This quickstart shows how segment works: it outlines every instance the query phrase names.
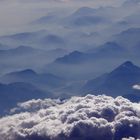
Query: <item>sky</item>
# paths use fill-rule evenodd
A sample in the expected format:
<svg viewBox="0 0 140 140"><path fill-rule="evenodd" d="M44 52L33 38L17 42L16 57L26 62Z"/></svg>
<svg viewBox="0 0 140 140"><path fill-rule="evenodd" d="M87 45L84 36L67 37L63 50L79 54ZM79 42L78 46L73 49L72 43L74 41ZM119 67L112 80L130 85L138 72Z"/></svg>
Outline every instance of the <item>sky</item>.
<svg viewBox="0 0 140 140"><path fill-rule="evenodd" d="M73 10L83 6L89 6L95 8L103 6L118 6L124 2L124 0L86 0L86 3L85 0L12 0L12 3L11 0L0 0L0 25L1 35L12 33L19 32L22 30L27 30L31 28L27 24L38 18L42 16L47 15L48 12L54 12L58 10L61 11L72 12Z"/></svg>

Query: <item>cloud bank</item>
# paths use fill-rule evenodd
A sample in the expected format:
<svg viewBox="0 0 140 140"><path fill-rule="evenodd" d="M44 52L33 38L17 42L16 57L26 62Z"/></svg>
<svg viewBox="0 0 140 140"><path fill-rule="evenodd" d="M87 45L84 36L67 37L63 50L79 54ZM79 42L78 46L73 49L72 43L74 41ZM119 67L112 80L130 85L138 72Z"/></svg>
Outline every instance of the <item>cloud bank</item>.
<svg viewBox="0 0 140 140"><path fill-rule="evenodd" d="M103 95L97 96L92 95L88 95L84 97L72 97L71 99L64 101L47 99L43 100L32 100L24 103L18 104L17 108L20 113L9 116L4 117L0 119L0 134L1 140L139 140L140 136L140 103L133 103L122 97L118 97L114 99L114 98Z"/></svg>

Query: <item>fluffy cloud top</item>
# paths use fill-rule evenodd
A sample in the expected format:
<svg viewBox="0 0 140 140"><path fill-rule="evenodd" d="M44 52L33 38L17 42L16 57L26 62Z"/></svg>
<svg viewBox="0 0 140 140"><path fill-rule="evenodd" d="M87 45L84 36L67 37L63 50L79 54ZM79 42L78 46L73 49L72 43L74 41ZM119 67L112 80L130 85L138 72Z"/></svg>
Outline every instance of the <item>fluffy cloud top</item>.
<svg viewBox="0 0 140 140"><path fill-rule="evenodd" d="M114 98L102 95L100 96L88 95L84 97L74 97L66 101L53 100L49 99L43 100L32 100L18 105L18 109L20 113L13 115L4 117L0 119L0 134L1 140L78 140L123 140L134 140L140 138L140 104L131 102L121 97Z"/></svg>
<svg viewBox="0 0 140 140"><path fill-rule="evenodd" d="M132 137L128 138L124 138L121 140L138 140L140 139L136 139Z"/></svg>

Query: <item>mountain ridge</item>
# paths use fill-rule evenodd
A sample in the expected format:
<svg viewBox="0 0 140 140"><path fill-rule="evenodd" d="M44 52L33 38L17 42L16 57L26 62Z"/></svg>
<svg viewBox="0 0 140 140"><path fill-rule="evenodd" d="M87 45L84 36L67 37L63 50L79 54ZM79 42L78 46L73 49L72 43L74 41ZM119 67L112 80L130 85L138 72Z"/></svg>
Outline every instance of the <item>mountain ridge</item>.
<svg viewBox="0 0 140 140"><path fill-rule="evenodd" d="M133 85L140 83L140 67L139 67L135 65L130 61L127 61L120 65L109 73L105 74L100 76L95 79L87 81L87 82L84 87L83 86L84 91L94 91L97 93L95 94L102 93L107 94L113 96L119 96L129 94L131 94L135 92L134 88L133 90Z"/></svg>

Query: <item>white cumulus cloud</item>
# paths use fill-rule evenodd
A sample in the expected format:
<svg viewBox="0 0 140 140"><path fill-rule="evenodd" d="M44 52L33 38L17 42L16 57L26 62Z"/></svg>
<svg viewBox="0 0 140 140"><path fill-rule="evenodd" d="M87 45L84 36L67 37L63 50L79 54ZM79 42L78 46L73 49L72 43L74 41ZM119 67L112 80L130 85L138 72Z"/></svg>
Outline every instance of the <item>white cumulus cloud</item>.
<svg viewBox="0 0 140 140"><path fill-rule="evenodd" d="M140 90L140 85L136 84L138 85L133 85L133 89Z"/></svg>
<svg viewBox="0 0 140 140"><path fill-rule="evenodd" d="M140 103L133 103L126 99L122 97L113 98L104 95L96 96L92 95L88 95L84 97L72 97L71 99L63 101L47 99L43 100L33 100L19 104L15 110L20 112L19 113L4 117L0 119L0 136L1 140L138 140L140 137Z"/></svg>

